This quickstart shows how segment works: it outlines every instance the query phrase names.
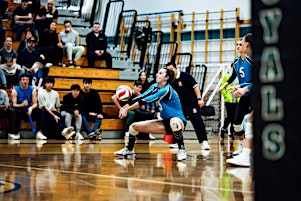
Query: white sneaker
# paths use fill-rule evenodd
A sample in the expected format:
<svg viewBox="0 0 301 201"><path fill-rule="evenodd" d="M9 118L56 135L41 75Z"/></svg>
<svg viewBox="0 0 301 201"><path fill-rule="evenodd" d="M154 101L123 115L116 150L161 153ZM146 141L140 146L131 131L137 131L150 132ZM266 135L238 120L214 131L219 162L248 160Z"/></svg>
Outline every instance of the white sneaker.
<svg viewBox="0 0 301 201"><path fill-rule="evenodd" d="M230 158L226 160L226 164L227 163L234 165L246 167L250 167L250 158L249 156L245 156L242 154L243 155L239 155L233 158Z"/></svg>
<svg viewBox="0 0 301 201"><path fill-rule="evenodd" d="M9 139L18 140L20 139L20 134L19 133L17 134L12 134L8 133L8 137Z"/></svg>
<svg viewBox="0 0 301 201"><path fill-rule="evenodd" d="M64 128L62 132L61 133L67 140L71 138L74 134L75 132L71 135L70 135L73 131L75 129L71 126L69 127Z"/></svg>
<svg viewBox="0 0 301 201"><path fill-rule="evenodd" d="M149 134L149 140L155 140L156 138L151 134Z"/></svg>
<svg viewBox="0 0 301 201"><path fill-rule="evenodd" d="M172 144L169 144L169 148L174 149L178 149L178 144L176 143Z"/></svg>
<svg viewBox="0 0 301 201"><path fill-rule="evenodd" d="M210 145L209 147L208 141L204 140L201 144L201 148L204 150L210 150Z"/></svg>
<svg viewBox="0 0 301 201"><path fill-rule="evenodd" d="M186 150L182 149L179 149L177 156L177 160L179 161L182 160L186 160Z"/></svg>
<svg viewBox="0 0 301 201"><path fill-rule="evenodd" d="M232 153L233 156L236 156L242 153L244 146L244 142L246 141L242 140L240 140L239 139L238 144L237 150Z"/></svg>
<svg viewBox="0 0 301 201"><path fill-rule="evenodd" d="M45 140L48 138L44 135L42 135L44 134L40 131L39 130L36 134L36 139L39 140Z"/></svg>
<svg viewBox="0 0 301 201"><path fill-rule="evenodd" d="M69 133L64 136L66 139L67 140L72 140L72 138L76 135L75 131L73 131Z"/></svg>
<svg viewBox="0 0 301 201"><path fill-rule="evenodd" d="M134 149L131 151L127 149L129 148L125 147L120 150L113 153L117 156L123 156L124 157L129 155L130 156L135 156L135 152Z"/></svg>
<svg viewBox="0 0 301 201"><path fill-rule="evenodd" d="M79 133L76 133L75 139L78 140L84 140L84 138L82 134L78 132Z"/></svg>

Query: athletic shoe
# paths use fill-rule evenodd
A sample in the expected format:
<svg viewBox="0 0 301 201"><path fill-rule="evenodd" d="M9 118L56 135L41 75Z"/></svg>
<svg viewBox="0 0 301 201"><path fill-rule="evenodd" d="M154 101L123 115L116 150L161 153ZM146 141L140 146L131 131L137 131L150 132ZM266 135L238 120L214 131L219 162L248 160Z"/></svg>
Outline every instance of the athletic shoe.
<svg viewBox="0 0 301 201"><path fill-rule="evenodd" d="M98 135L94 132L91 132L88 136L90 140L95 140L97 136Z"/></svg>
<svg viewBox="0 0 301 201"><path fill-rule="evenodd" d="M129 148L125 147L120 150L113 153L117 156L124 156L122 157L131 156L135 156L135 152L134 149L131 151L127 149Z"/></svg>
<svg viewBox="0 0 301 201"><path fill-rule="evenodd" d="M155 140L156 138L151 134L149 134L149 140Z"/></svg>
<svg viewBox="0 0 301 201"><path fill-rule="evenodd" d="M206 150L210 150L210 145L209 147L208 141L204 140L201 144L201 149Z"/></svg>
<svg viewBox="0 0 301 201"><path fill-rule="evenodd" d="M237 156L237 155L241 154L244 146L244 140L238 140L238 145L237 150L232 153L233 156Z"/></svg>
<svg viewBox="0 0 301 201"><path fill-rule="evenodd" d="M75 131L73 131L63 136L68 140L71 140L75 135L76 134Z"/></svg>
<svg viewBox="0 0 301 201"><path fill-rule="evenodd" d="M97 134L96 139L97 140L102 140L102 135L101 134L103 130L102 129L98 129L96 130L95 131L96 136Z"/></svg>
<svg viewBox="0 0 301 201"><path fill-rule="evenodd" d="M101 134L96 136L96 140L102 140L102 135Z"/></svg>
<svg viewBox="0 0 301 201"><path fill-rule="evenodd" d="M95 132L96 135L101 135L101 134L103 130L102 129L99 129L95 130Z"/></svg>
<svg viewBox="0 0 301 201"><path fill-rule="evenodd" d="M172 144L169 144L169 148L174 149L178 149L178 144L176 143Z"/></svg>
<svg viewBox="0 0 301 201"><path fill-rule="evenodd" d="M44 134L40 131L39 130L36 134L36 139L39 140L45 140L48 138L44 135L42 135Z"/></svg>
<svg viewBox="0 0 301 201"><path fill-rule="evenodd" d="M70 139L70 133L75 129L71 126L69 127L64 128L62 132L61 133L66 139ZM71 137L73 136L72 134Z"/></svg>
<svg viewBox="0 0 301 201"><path fill-rule="evenodd" d="M75 140L84 140L84 138L82 134L78 132L77 132L75 136Z"/></svg>
<svg viewBox="0 0 301 201"><path fill-rule="evenodd" d="M183 149L179 149L177 156L177 160L179 161L182 160L186 160L186 151Z"/></svg>
<svg viewBox="0 0 301 201"><path fill-rule="evenodd" d="M14 140L19 140L20 138L20 134L19 133L17 134L12 134L8 133L8 138Z"/></svg>
<svg viewBox="0 0 301 201"><path fill-rule="evenodd" d="M230 158L226 160L226 163L228 163L232 165L234 165L246 167L250 167L250 158L248 155L247 157L243 155L239 155L233 158Z"/></svg>

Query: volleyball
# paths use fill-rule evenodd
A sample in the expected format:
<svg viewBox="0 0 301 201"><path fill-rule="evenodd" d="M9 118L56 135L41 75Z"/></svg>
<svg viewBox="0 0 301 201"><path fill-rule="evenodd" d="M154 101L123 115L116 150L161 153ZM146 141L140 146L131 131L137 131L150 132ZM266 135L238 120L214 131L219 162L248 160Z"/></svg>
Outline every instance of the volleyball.
<svg viewBox="0 0 301 201"><path fill-rule="evenodd" d="M120 85L116 90L116 96L118 100L123 101L128 101L129 99L132 95L132 91L130 87L126 85Z"/></svg>

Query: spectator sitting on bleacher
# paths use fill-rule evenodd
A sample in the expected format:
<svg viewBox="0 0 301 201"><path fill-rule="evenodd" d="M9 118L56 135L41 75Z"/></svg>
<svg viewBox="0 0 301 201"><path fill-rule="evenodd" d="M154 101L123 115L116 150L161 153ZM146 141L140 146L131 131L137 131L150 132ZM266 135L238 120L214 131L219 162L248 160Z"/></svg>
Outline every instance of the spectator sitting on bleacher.
<svg viewBox="0 0 301 201"><path fill-rule="evenodd" d="M4 39L5 41L6 30L2 25L2 19L0 15L0 47L3 47Z"/></svg>
<svg viewBox="0 0 301 201"><path fill-rule="evenodd" d="M14 139L20 139L21 124L21 120L23 119L27 121L29 121L29 116L31 116L33 120L37 120L37 128L36 139L40 139L44 140L48 138L38 131L40 131L40 117L39 119L40 112L37 102L37 94L33 87L29 85L29 75L25 73L20 76L20 86L15 87L12 91L11 93L11 97L12 105L15 110L16 116L16 124L15 126L16 130L16 134L11 134L10 133L9 138Z"/></svg>
<svg viewBox="0 0 301 201"><path fill-rule="evenodd" d="M8 94L7 94L6 90L0 89L0 118L8 118L8 135L10 135L16 133L15 128L15 111L11 106L9 100Z"/></svg>
<svg viewBox="0 0 301 201"><path fill-rule="evenodd" d="M4 87L9 89L14 87L18 85L19 83L19 78L21 74L25 73L25 71L19 64L15 63L13 63L13 58L9 57L8 57L4 60L6 60L6 63L0 65L0 75L2 82L2 83L4 86ZM4 74L5 77L4 78L2 74Z"/></svg>
<svg viewBox="0 0 301 201"><path fill-rule="evenodd" d="M75 131L73 131L74 127L69 127L65 128L65 122L63 117L61 116L60 111L61 104L60 103L59 95L57 91L53 90L53 88L55 81L53 77L45 77L44 82L43 80L44 85L44 89L40 90L38 94L38 100L39 106L42 111L41 112L41 132L45 134L48 138L57 139L61 139L63 135L67 139L71 138L75 133Z"/></svg>
<svg viewBox="0 0 301 201"><path fill-rule="evenodd" d="M24 31L28 28L30 29L34 37L35 35L35 25L33 19L32 13L29 7L28 6L28 0L21 0L21 5L18 6L14 9L12 22L11 23L11 27L13 30L13 31L17 32L16 41L21 41L21 38Z"/></svg>
<svg viewBox="0 0 301 201"><path fill-rule="evenodd" d="M27 48L25 48L21 51L20 52L17 59L17 63L23 68L26 70L29 70L33 65L36 61L40 61L42 64L45 59L44 55L41 54L34 49L36 42L36 41L35 37L31 37L31 38L27 40Z"/></svg>
<svg viewBox="0 0 301 201"><path fill-rule="evenodd" d="M57 22L58 16L58 12L55 7L55 1L53 0L48 0L48 2L46 6L39 9L39 10L36 16L35 17L35 25L39 35L39 41L40 43L42 33L45 29L49 28L49 26L53 21Z"/></svg>
<svg viewBox="0 0 301 201"><path fill-rule="evenodd" d="M81 90L79 85L74 83L71 87L71 92L63 96L63 102L61 114L65 119L65 124L67 128L72 126L72 120L75 119L75 133L76 131L75 138L77 140L83 140L84 138L80 132L81 131L82 123L82 114L84 99L82 95L80 93ZM63 132L62 135L67 139L71 138L69 137L71 136L66 136Z"/></svg>
<svg viewBox="0 0 301 201"><path fill-rule="evenodd" d="M60 32L60 40L64 46L64 51L66 54L68 58L68 62L67 66L70 67L75 67L80 68L80 66L78 66L76 62L80 59L84 51L84 47L79 45L79 36L78 32L73 29L72 30L72 25L71 21L65 19L64 24L65 29ZM73 54L75 55L73 60Z"/></svg>
<svg viewBox="0 0 301 201"><path fill-rule="evenodd" d="M27 44L28 40L29 39L33 36L32 32L30 30L26 30L25 33L25 39L21 41L20 41L17 51L18 55L21 51L22 50L26 48L27 48Z"/></svg>
<svg viewBox="0 0 301 201"><path fill-rule="evenodd" d="M7 37L5 40L4 46L0 49L0 63L2 64L6 63L6 58L9 57L13 59L13 64L16 64L18 55L16 51L13 49L12 44L12 39L11 37Z"/></svg>
<svg viewBox="0 0 301 201"><path fill-rule="evenodd" d="M59 41L58 36L56 30L56 22L53 21L50 25L49 28L45 29L42 34L37 48L39 52L45 55L46 63L51 63L55 66L62 66L63 48L63 44L60 42Z"/></svg>
<svg viewBox="0 0 301 201"><path fill-rule="evenodd" d="M86 38L87 48L88 66L90 67L94 67L95 65L95 60L96 58L107 61L106 62L106 67L108 68L112 68L112 56L106 51L107 49L107 38L105 34L101 31L100 30L100 23L96 22L93 25L93 30L89 33L87 34Z"/></svg>
<svg viewBox="0 0 301 201"><path fill-rule="evenodd" d="M82 97L83 96L84 100L82 116L82 121L84 128L88 135L88 136L91 140L95 139L97 140L101 140L102 138L101 134L102 130L103 129L100 129L102 122L103 117L104 119L103 112L103 111L101 99L97 91L96 90L91 88L92 84L92 79L90 78L84 78L83 81L83 89L81 92ZM89 122L89 121L93 122L93 127L90 127Z"/></svg>

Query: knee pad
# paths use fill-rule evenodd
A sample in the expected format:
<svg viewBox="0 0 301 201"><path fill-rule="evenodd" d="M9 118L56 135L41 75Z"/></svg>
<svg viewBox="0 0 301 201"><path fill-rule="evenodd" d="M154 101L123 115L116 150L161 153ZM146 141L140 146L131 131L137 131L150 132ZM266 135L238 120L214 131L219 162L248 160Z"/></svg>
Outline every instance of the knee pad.
<svg viewBox="0 0 301 201"><path fill-rule="evenodd" d="M175 118L174 118L170 120L170 126L173 132L181 131L182 129L181 124L179 119Z"/></svg>
<svg viewBox="0 0 301 201"><path fill-rule="evenodd" d="M134 136L138 135L139 132L135 130L132 126L131 124L129 128L129 133Z"/></svg>
<svg viewBox="0 0 301 201"><path fill-rule="evenodd" d="M251 122L247 122L246 124L245 137L248 138L253 138L253 124Z"/></svg>

